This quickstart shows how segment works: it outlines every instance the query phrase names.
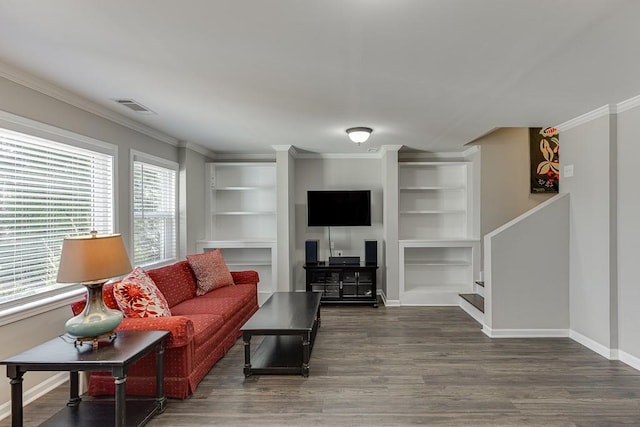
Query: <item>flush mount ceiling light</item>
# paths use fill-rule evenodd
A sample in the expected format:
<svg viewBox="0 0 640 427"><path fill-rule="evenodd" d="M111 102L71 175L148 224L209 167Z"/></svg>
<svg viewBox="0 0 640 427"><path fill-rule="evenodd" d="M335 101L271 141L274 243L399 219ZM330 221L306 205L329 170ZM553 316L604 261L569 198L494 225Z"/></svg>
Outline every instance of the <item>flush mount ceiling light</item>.
<svg viewBox="0 0 640 427"><path fill-rule="evenodd" d="M354 127L346 130L346 134L347 133L351 141L359 145L367 141L371 134L373 130L368 127Z"/></svg>

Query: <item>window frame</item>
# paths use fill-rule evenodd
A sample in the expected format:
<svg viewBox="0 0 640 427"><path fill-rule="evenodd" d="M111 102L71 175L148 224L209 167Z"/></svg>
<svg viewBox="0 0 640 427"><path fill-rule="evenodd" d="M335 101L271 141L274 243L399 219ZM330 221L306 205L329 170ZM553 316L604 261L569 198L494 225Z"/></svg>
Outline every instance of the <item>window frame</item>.
<svg viewBox="0 0 640 427"><path fill-rule="evenodd" d="M0 110L0 128L51 141L111 156L112 160L112 173L111 177L112 195L111 206L113 222L112 226L115 233L119 228L119 216L117 176L118 166L118 145L109 143L70 131ZM30 316L36 315L68 304L73 301L77 300L78 296L85 293L85 288L78 284L61 284L57 288L31 295L24 296L11 301L0 303L0 326Z"/></svg>
<svg viewBox="0 0 640 427"><path fill-rule="evenodd" d="M130 256L133 265L135 262L135 224L134 197L134 162L139 162L171 170L175 172L174 189L174 210L175 214L174 221L175 232L174 251L174 257L151 263L138 265L147 269L172 264L178 259L180 234L179 223L180 219L179 200L179 163L133 149L130 149L130 183L129 187L130 193L130 245Z"/></svg>

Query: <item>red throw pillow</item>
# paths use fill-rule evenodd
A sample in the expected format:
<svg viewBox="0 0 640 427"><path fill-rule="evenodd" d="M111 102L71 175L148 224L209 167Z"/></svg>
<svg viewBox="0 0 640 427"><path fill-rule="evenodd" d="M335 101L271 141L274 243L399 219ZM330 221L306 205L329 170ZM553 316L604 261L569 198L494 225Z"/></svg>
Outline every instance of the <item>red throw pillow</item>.
<svg viewBox="0 0 640 427"><path fill-rule="evenodd" d="M172 315L166 300L153 281L142 268L136 267L131 273L113 286L113 292L116 302L126 317L135 317L139 318L150 317L167 317Z"/></svg>
<svg viewBox="0 0 640 427"><path fill-rule="evenodd" d="M213 250L200 254L187 255L187 259L190 265L193 270L197 280L197 285L196 294L201 296L214 289L234 284L232 276L224 260L222 253L220 249Z"/></svg>

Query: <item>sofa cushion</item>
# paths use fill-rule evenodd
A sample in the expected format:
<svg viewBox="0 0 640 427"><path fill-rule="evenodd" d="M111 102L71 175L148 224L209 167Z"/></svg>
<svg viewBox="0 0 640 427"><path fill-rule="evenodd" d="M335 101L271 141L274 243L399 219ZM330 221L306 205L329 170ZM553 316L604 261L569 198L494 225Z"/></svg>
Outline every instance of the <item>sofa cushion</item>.
<svg viewBox="0 0 640 427"><path fill-rule="evenodd" d="M147 271L148 274L162 293L167 301L169 307L173 307L181 302L195 297L196 282L192 271L187 261L181 261L171 265L154 269Z"/></svg>
<svg viewBox="0 0 640 427"><path fill-rule="evenodd" d="M194 343L196 348L208 340L220 330L223 328L225 321L222 316L215 314L189 314L184 316L193 323L194 331Z"/></svg>
<svg viewBox="0 0 640 427"><path fill-rule="evenodd" d="M228 297L222 298L212 298L196 297L196 298L186 301L172 308L172 312L175 315L184 315L186 316L193 313L203 314L205 313L219 315L226 321L227 321L237 312L243 307L243 301L239 298Z"/></svg>
<svg viewBox="0 0 640 427"><path fill-rule="evenodd" d="M134 270L113 286L113 292L116 302L126 317L165 317L172 315L166 300L153 281L142 268L136 267Z"/></svg>
<svg viewBox="0 0 640 427"><path fill-rule="evenodd" d="M229 297L234 298L240 300L242 304L246 304L250 302L252 298L256 297L256 284L239 284L241 285L230 286L216 289L202 296L202 298L220 298Z"/></svg>
<svg viewBox="0 0 640 427"><path fill-rule="evenodd" d="M221 250L218 248L208 252L197 254L187 255L187 259L197 279L197 287L196 294L200 296L214 289L234 284L232 276L224 260Z"/></svg>

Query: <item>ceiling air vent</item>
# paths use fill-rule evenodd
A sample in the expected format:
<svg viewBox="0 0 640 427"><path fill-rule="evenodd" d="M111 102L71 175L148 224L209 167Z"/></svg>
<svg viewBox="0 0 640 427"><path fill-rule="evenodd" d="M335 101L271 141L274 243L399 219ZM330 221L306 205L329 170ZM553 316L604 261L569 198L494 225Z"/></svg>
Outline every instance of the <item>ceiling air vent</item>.
<svg viewBox="0 0 640 427"><path fill-rule="evenodd" d="M119 104L128 108L137 113L144 114L157 114L151 110L134 100L130 99L114 99L115 102Z"/></svg>

